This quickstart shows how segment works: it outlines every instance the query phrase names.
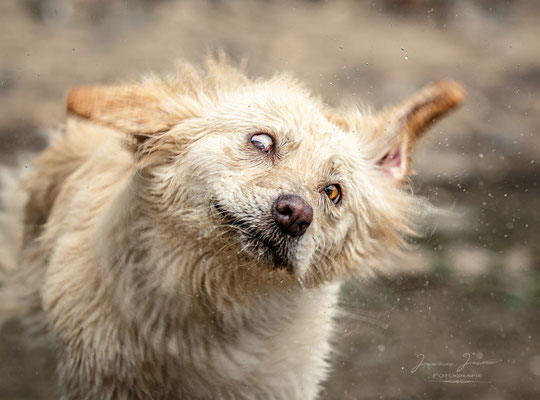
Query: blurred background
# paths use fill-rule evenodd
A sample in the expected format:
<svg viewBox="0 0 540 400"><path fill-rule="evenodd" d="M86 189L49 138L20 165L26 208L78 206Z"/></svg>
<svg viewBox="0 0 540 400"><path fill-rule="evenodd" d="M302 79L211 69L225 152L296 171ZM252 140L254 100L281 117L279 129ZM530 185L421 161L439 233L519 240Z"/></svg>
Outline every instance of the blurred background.
<svg viewBox="0 0 540 400"><path fill-rule="evenodd" d="M201 61L210 49L224 48L234 60L247 59L249 74L267 76L282 70L294 73L332 106L347 102L383 107L399 101L428 82L443 78L456 79L468 89L466 105L434 128L415 155L414 191L455 215L434 218L436 228L416 244L408 260L397 265L396 270L370 282L349 281L343 288L342 309L332 362L334 368L321 396L325 399L540 399L540 44L540 2L520 0L368 0L311 1L201 0L19 0L0 2L0 164L10 164L21 151L39 151L45 144L38 132L63 122L67 90L74 85L114 82L153 71L168 73L178 59ZM21 339L21 327L12 322L0 333L0 399L57 399L53 353Z"/></svg>

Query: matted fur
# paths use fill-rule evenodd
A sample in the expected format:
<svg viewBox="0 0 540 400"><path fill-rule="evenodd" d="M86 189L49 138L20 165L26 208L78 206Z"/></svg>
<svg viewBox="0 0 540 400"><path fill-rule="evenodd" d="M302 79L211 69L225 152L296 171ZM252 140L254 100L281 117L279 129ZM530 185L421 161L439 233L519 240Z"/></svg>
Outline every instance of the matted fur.
<svg viewBox="0 0 540 400"><path fill-rule="evenodd" d="M292 77L282 74L266 80L253 80L224 59L208 61L204 71L184 63L171 78L149 77L142 82L112 87L75 88L68 98L68 110L77 115L70 117L59 135L35 161L35 173L23 182L27 202L22 243L10 257L19 261L4 280L0 295L12 316L16 304L21 315L40 315L58 346L60 385L63 399L257 399L314 399L326 374L338 285L350 275L366 276L406 245L406 237L415 233L415 218L423 205L397 182L407 176L410 146L434 119L460 103L464 92L454 83L434 85L397 108L378 114L355 110L342 113L328 108ZM274 199L283 194L299 195L313 207L313 221L305 234L293 241L276 231L270 212ZM251 147L249 137L260 131L275 137L276 153L273 159ZM286 265L277 264L271 249L264 246L255 232L262 232L282 250ZM335 206L321 190L332 183L342 185L342 202ZM392 169L387 168L387 160L404 160ZM20 227L22 216L13 215Z"/></svg>

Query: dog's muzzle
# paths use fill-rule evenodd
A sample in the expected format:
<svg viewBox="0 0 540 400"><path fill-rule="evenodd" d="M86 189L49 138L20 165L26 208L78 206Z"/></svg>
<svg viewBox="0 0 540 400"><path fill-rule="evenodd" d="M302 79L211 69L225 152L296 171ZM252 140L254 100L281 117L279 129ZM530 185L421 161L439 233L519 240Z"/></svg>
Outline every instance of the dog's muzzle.
<svg viewBox="0 0 540 400"><path fill-rule="evenodd" d="M276 198L267 213L256 215L249 213L241 213L229 211L217 202L213 203L214 208L229 225L238 228L238 234L242 242L242 249L257 257L264 255L269 259L274 267L283 267L293 273L294 267L295 251L299 240L306 232L313 220L313 209L304 199L296 195L285 194Z"/></svg>

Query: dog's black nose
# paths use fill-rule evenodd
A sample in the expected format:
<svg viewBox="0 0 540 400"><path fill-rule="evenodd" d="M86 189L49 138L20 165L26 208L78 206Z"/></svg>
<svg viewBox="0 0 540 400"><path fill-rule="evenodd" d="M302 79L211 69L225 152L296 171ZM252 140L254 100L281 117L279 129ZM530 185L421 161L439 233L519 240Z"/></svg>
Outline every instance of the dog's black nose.
<svg viewBox="0 0 540 400"><path fill-rule="evenodd" d="M311 223L313 218L313 209L305 200L298 196L294 195L281 195L274 201L272 209L272 213L276 223L283 232L291 236L296 237L303 235Z"/></svg>

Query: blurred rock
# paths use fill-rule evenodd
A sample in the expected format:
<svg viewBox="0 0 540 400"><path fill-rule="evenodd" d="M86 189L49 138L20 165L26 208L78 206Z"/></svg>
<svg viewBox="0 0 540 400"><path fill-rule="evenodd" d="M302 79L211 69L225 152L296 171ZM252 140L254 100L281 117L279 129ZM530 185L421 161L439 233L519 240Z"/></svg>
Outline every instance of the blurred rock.
<svg viewBox="0 0 540 400"><path fill-rule="evenodd" d="M395 276L419 276L430 273L432 271L433 263L433 254L428 250L419 248L408 253L393 264L393 268L390 272L390 275Z"/></svg>
<svg viewBox="0 0 540 400"><path fill-rule="evenodd" d="M527 273L531 271L534 264L534 261L531 249L524 247L516 247L511 249L506 252L503 258L503 263L505 270L509 275L514 276L522 276Z"/></svg>
<svg viewBox="0 0 540 400"><path fill-rule="evenodd" d="M536 376L540 376L540 355L535 355L533 356L532 356L530 361L529 364L529 368L530 372Z"/></svg>
<svg viewBox="0 0 540 400"><path fill-rule="evenodd" d="M26 0L27 8L31 14L45 23L52 26L67 23L72 17L74 12L73 1L69 0Z"/></svg>
<svg viewBox="0 0 540 400"><path fill-rule="evenodd" d="M450 260L450 267L453 272L462 277L471 278L480 276L488 272L493 262L493 257L491 252L481 247L476 247L468 245L462 246L452 246L447 249Z"/></svg>

